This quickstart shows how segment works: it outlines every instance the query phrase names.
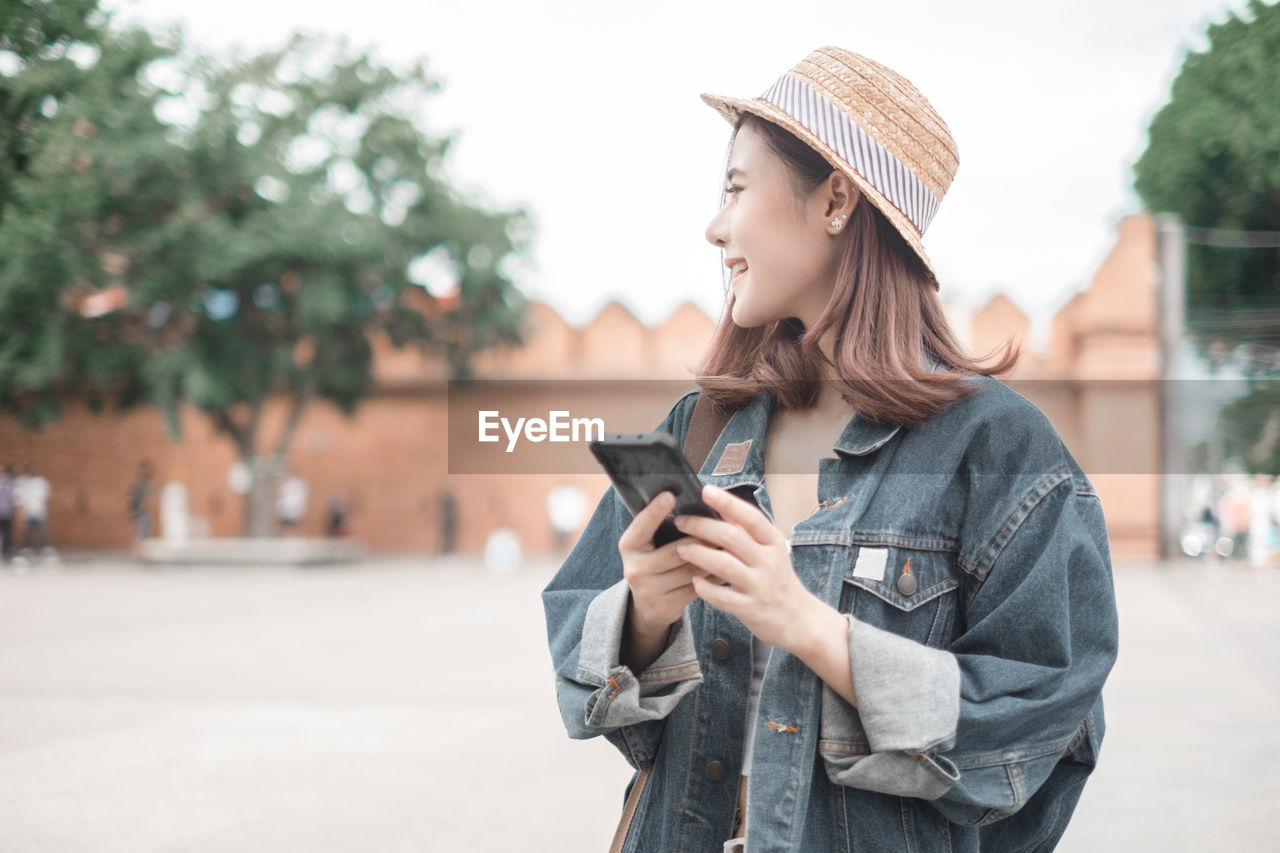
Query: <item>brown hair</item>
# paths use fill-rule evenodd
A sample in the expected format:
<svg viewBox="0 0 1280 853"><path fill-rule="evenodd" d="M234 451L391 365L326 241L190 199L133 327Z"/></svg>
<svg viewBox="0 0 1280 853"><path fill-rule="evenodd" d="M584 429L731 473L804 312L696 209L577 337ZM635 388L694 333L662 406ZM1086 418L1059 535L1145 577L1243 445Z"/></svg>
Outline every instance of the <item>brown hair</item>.
<svg viewBox="0 0 1280 853"><path fill-rule="evenodd" d="M921 425L951 403L973 392L965 380L973 374L991 375L1007 372L1016 364L1020 352L1011 340L1005 343L1002 356L990 365L998 349L977 360L962 348L949 328L927 268L880 211L864 197L856 206L842 235L843 249L831 298L811 329L794 319L779 320L754 328L738 327L732 320L733 293L726 288L726 302L712 339L696 369L697 380L706 395L720 405L736 408L768 388L783 408L805 409L817 403L823 365L831 364L817 342L830 332L834 337L834 368L844 399L868 419L907 426ZM834 169L819 153L787 130L751 114L744 114L735 125L732 139L748 120L762 133L768 145L789 167L798 199L808 197ZM949 370L935 373L928 362L932 357Z"/></svg>

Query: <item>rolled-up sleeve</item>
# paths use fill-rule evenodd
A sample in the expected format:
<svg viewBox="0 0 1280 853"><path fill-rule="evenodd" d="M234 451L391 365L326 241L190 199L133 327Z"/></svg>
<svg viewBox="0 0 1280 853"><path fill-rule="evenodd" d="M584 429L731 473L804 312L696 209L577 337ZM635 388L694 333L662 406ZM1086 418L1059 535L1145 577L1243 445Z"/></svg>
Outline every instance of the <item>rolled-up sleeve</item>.
<svg viewBox="0 0 1280 853"><path fill-rule="evenodd" d="M599 594L589 605L583 626L582 645L578 663L577 682L596 688L588 699L585 711L585 724L590 727L616 727L664 718L673 710L680 699L703 680L694 646L689 618L686 612L669 634L667 646L648 668L637 674L620 662L620 652L629 596L626 581L620 581Z"/></svg>
<svg viewBox="0 0 1280 853"><path fill-rule="evenodd" d="M612 486L604 493L580 539L542 595L552 660L555 668L557 702L568 734L574 738L606 737L620 749L634 767L649 766L660 742L663 721L686 694L695 689L702 679L687 612L672 629L665 649L649 667L637 674L621 662L621 648L629 597L617 544L632 517ZM686 394L657 428L682 440L681 428L687 421L694 399Z"/></svg>
<svg viewBox="0 0 1280 853"><path fill-rule="evenodd" d="M856 710L829 688L823 688L822 755L830 778L836 783L895 795L936 799L959 779L951 761L937 753L953 744L960 712L960 669L955 656L848 617L850 657L854 688L859 704Z"/></svg>
<svg viewBox="0 0 1280 853"><path fill-rule="evenodd" d="M965 562L966 581L962 586L962 633L945 649L933 648L850 618L851 667L858 707L853 708L828 689L824 690L822 756L833 782L880 792L930 800L950 821L981 826L1018 811L1045 781L1063 755L1078 742L1117 654L1117 621L1105 521L1096 495L1077 491L1068 471L1046 476L1024 495L977 560Z"/></svg>

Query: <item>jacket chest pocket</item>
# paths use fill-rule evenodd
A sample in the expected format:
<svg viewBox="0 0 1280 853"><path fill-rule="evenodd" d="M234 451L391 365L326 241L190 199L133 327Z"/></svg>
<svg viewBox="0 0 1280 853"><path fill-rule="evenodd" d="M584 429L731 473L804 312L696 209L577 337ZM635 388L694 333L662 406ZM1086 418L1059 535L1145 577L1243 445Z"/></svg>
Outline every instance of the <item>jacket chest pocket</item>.
<svg viewBox="0 0 1280 853"><path fill-rule="evenodd" d="M950 552L891 547L859 546L844 573L840 609L862 621L933 647L946 647L952 640L959 583L954 555Z"/></svg>

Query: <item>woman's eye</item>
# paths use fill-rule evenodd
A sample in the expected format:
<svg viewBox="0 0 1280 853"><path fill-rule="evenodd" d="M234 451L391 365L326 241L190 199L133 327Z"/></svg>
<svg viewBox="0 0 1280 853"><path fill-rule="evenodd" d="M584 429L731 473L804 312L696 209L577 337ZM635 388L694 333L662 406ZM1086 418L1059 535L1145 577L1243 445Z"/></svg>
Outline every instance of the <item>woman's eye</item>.
<svg viewBox="0 0 1280 853"><path fill-rule="evenodd" d="M734 185L726 188L725 191L726 194L730 194L740 192L743 190L743 187Z"/></svg>

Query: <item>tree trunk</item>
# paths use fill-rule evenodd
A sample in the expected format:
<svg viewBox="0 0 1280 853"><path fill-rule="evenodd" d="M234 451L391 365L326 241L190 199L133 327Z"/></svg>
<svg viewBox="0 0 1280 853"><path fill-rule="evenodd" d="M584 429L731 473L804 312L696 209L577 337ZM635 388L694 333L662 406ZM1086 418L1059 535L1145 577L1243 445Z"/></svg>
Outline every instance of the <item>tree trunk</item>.
<svg viewBox="0 0 1280 853"><path fill-rule="evenodd" d="M251 538L270 537L275 535L276 518L275 509L277 487L287 470L289 450L311 395L306 389L298 389L293 393L287 418L274 452L262 456L242 455L242 460L249 468L251 475L251 485L245 496L245 535ZM244 433L246 439L241 450L252 449L256 440L256 431L261 408L260 403L254 407L252 419Z"/></svg>
<svg viewBox="0 0 1280 853"><path fill-rule="evenodd" d="M275 509L277 485L287 469L288 454L299 423L312 395L306 387L293 391L287 419L274 451L264 455L257 455L257 431L264 400L254 400L248 420L233 418L229 410L223 409L212 413L216 430L230 436L239 451L240 461L248 470L250 477L249 486L243 497L244 517L244 536L251 538L272 537L275 533Z"/></svg>
<svg viewBox="0 0 1280 853"><path fill-rule="evenodd" d="M244 496L244 536L251 538L265 538L273 536L275 532L274 510L276 486L281 467L274 456L262 456L242 460L248 467L251 475L250 488Z"/></svg>

